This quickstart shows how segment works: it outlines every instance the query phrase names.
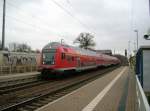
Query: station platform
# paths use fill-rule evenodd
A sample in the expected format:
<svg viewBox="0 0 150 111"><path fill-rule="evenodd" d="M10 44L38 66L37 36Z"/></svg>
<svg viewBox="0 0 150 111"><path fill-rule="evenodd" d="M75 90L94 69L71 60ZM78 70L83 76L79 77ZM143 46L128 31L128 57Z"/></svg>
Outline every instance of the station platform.
<svg viewBox="0 0 150 111"><path fill-rule="evenodd" d="M36 77L40 75L40 72L28 72L26 73L18 73L10 75L11 74L5 75L1 75L0 78L0 82L10 81L14 81L20 79L24 79Z"/></svg>
<svg viewBox="0 0 150 111"><path fill-rule="evenodd" d="M124 66L126 67L121 67L113 71L106 74L102 77L68 94L44 106L36 110L37 111L136 111L136 95L135 78L134 74L132 74L129 68L130 67Z"/></svg>

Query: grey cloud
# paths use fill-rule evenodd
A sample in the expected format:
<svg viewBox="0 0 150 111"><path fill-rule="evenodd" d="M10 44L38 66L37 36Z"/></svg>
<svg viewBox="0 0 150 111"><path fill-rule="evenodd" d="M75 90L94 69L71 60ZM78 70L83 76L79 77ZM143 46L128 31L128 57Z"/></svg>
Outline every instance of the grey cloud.
<svg viewBox="0 0 150 111"><path fill-rule="evenodd" d="M26 1L18 0L11 0L7 5L7 12L6 37L7 43L13 41L22 42L26 42L30 44L33 48L37 48L41 49L48 41L59 41L62 37L66 42L71 44L73 40L77 37L80 32L84 32L93 31L97 44L96 49L115 49L123 52L125 48L127 50L128 40L135 41L135 32L133 31L136 27L139 30L140 44L149 44L148 41L143 40L142 36L147 30L150 25L150 17L148 13L148 0L143 1L139 0L134 4L129 0L69 0L69 4L64 0L56 0L61 4L81 21L88 26L89 30L85 28L76 20L67 14L57 6L49 0L24 0ZM0 0L0 10L2 10L2 0ZM17 19L11 18L12 16ZM12 3L15 6L11 6ZM0 34L1 32L1 26L0 28ZM135 2L135 0L132 1ZM0 19L1 20L1 15Z"/></svg>

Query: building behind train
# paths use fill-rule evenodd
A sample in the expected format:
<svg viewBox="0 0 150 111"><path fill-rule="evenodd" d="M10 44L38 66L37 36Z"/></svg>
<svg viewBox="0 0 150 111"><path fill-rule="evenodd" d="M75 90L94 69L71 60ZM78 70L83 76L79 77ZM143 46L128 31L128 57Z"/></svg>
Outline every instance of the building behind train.
<svg viewBox="0 0 150 111"><path fill-rule="evenodd" d="M0 51L0 74L9 73L15 73L26 72L35 71L37 70L37 66L40 62L40 53L24 52L16 52L4 51Z"/></svg>

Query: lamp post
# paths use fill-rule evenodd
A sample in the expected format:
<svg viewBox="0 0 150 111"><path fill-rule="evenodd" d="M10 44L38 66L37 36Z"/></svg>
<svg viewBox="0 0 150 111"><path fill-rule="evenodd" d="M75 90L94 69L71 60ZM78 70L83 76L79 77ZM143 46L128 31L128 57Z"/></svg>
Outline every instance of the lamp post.
<svg viewBox="0 0 150 111"><path fill-rule="evenodd" d="M3 16L2 29L2 45L1 49L4 50L5 46L5 14L6 2L7 1L3 0Z"/></svg>
<svg viewBox="0 0 150 111"><path fill-rule="evenodd" d="M128 57L130 57L130 45L131 41L128 41Z"/></svg>
<svg viewBox="0 0 150 111"><path fill-rule="evenodd" d="M147 32L144 36L144 39L149 40L150 40L150 27Z"/></svg>
<svg viewBox="0 0 150 111"><path fill-rule="evenodd" d="M136 36L137 38L136 37L137 41L137 51L138 49L138 30L134 30L135 33L136 31Z"/></svg>
<svg viewBox="0 0 150 111"><path fill-rule="evenodd" d="M136 42L134 41L128 41L128 48L129 52L128 56L132 54L133 51L135 55L136 51ZM131 49L131 44L133 49L132 51Z"/></svg>
<svg viewBox="0 0 150 111"><path fill-rule="evenodd" d="M61 44L63 44L64 39L61 39Z"/></svg>
<svg viewBox="0 0 150 111"><path fill-rule="evenodd" d="M145 36L144 34L144 39L149 40L150 40L150 34L146 34Z"/></svg>

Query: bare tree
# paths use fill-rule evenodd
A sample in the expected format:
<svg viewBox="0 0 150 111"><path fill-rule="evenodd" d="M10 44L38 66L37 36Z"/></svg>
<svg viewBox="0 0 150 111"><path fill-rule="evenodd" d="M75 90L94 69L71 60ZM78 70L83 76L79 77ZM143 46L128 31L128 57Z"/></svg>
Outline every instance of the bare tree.
<svg viewBox="0 0 150 111"><path fill-rule="evenodd" d="M81 48L85 48L86 49L94 47L96 44L93 39L94 37L92 34L88 33L80 33L80 35L75 39L74 43L79 43L79 47Z"/></svg>
<svg viewBox="0 0 150 111"><path fill-rule="evenodd" d="M18 43L12 42L13 43L9 43L9 50L11 51L15 51L13 52L17 51L17 49Z"/></svg>
<svg viewBox="0 0 150 111"><path fill-rule="evenodd" d="M9 43L9 49L10 51L19 52L30 52L31 51L31 47L28 45L24 43L21 44L13 42L14 43Z"/></svg>
<svg viewBox="0 0 150 111"><path fill-rule="evenodd" d="M40 53L40 50L38 49L35 50L36 53Z"/></svg>
<svg viewBox="0 0 150 111"><path fill-rule="evenodd" d="M20 44L19 44L17 48L17 51L20 52L30 52L31 51L31 47L28 45L24 43Z"/></svg>

